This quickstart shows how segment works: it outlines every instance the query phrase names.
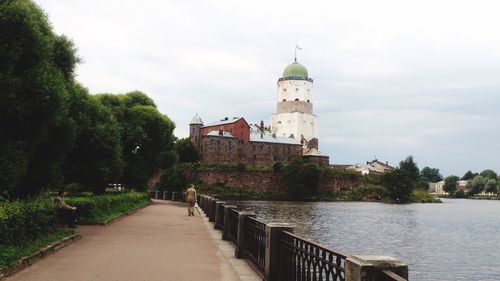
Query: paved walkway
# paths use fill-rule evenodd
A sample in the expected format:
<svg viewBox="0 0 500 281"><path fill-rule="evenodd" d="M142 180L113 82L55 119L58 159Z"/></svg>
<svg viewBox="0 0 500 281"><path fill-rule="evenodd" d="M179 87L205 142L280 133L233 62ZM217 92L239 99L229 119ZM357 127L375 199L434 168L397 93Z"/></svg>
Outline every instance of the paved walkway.
<svg viewBox="0 0 500 281"><path fill-rule="evenodd" d="M77 229L82 235L82 239L72 244L5 280L42 281L73 280L77 281L104 280L108 281L171 280L181 281L186 280L262 280L249 267L244 260L237 260L230 257L235 250L219 239L220 235L212 230L213 226L206 224L206 219L197 214L193 217L188 217L185 205L177 202L154 200L153 204L131 215L108 226L81 226Z"/></svg>

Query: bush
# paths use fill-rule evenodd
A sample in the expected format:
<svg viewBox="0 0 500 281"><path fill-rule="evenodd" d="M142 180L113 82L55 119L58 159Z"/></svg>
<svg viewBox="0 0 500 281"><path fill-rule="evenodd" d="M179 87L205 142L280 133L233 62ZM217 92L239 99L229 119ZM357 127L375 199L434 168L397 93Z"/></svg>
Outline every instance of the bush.
<svg viewBox="0 0 500 281"><path fill-rule="evenodd" d="M274 162L272 166L273 172L277 173L282 171L283 169L283 162L279 161L275 161L277 162Z"/></svg>
<svg viewBox="0 0 500 281"><path fill-rule="evenodd" d="M119 193L91 196L70 197L65 200L67 204L78 208L81 223L90 223L105 222L120 216L149 203L150 199L148 193L132 192L126 193Z"/></svg>
<svg viewBox="0 0 500 281"><path fill-rule="evenodd" d="M385 191L384 187L376 185L363 185L348 191L346 195L347 196L347 200L352 201L366 201L364 200L373 201L380 201L383 197L385 193Z"/></svg>
<svg viewBox="0 0 500 281"><path fill-rule="evenodd" d="M24 201L0 202L0 245L11 245L9 244L19 245L25 243L26 241L35 239L41 235L54 229L54 225L57 219L57 208L54 202L53 197L48 194L44 194L38 198Z"/></svg>

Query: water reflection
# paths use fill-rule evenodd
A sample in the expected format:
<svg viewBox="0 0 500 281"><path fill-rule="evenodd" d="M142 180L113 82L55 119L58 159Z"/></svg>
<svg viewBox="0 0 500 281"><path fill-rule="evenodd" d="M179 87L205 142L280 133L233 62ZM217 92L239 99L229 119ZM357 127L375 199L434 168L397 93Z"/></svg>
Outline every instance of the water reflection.
<svg viewBox="0 0 500 281"><path fill-rule="evenodd" d="M500 280L500 201L445 200L444 204L421 204L399 205L359 202L287 202L243 201L235 202L239 207L256 212L258 218L268 222L288 222L296 224L295 233L308 239L325 245L343 253L365 255L390 255L408 263L410 267L410 279L418 280Z"/></svg>

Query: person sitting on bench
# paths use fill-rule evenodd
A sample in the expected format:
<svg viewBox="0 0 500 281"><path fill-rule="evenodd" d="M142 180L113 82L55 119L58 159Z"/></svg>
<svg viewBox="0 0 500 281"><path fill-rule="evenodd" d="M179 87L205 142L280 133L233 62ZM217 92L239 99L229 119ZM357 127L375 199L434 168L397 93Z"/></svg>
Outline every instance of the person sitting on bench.
<svg viewBox="0 0 500 281"><path fill-rule="evenodd" d="M58 194L55 199L56 206L57 204L59 214L65 219L67 219L68 225L68 227L72 228L76 228L76 212L77 208L66 204L64 198L65 192L61 190L59 192L58 190Z"/></svg>

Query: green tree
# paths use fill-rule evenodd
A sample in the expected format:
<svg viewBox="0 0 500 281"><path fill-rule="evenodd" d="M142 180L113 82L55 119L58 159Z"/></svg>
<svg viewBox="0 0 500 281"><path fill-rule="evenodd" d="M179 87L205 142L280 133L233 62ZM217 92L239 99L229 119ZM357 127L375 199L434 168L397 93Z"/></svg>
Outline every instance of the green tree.
<svg viewBox="0 0 500 281"><path fill-rule="evenodd" d="M453 195L456 190L456 187L458 183L459 179L459 177L452 175L445 178L444 183L443 190L451 195Z"/></svg>
<svg viewBox="0 0 500 281"><path fill-rule="evenodd" d="M438 182L442 180L443 180L443 178L439 171L440 170L436 168L424 167L421 171L421 176L425 177L428 181L433 182Z"/></svg>
<svg viewBox="0 0 500 281"><path fill-rule="evenodd" d="M466 172L461 179L462 180L470 180L474 178L474 177L478 175L477 173L474 173L469 170L469 171Z"/></svg>
<svg viewBox="0 0 500 281"><path fill-rule="evenodd" d="M74 122L77 132L73 147L67 156L64 167L67 182L75 182L98 194L103 194L108 183L116 182L122 174L124 163L121 156L121 140L120 127L109 110L105 107L94 97L89 95L86 89L75 83L70 92L71 97L69 116Z"/></svg>
<svg viewBox="0 0 500 281"><path fill-rule="evenodd" d="M1 180L0 193L7 193L12 197L21 197L36 193L49 185L61 182L62 178L60 167L63 159L71 144L72 134L71 127L65 118L67 113L67 85L72 81L74 69L78 61L73 43L65 37L56 35L42 10L30 0L7 0L0 2L0 90L2 94L0 101L0 176Z"/></svg>
<svg viewBox="0 0 500 281"><path fill-rule="evenodd" d="M170 191L182 191L188 186L188 182L183 173L181 169L178 169L177 165L175 165L167 169L161 174L160 180L156 186L156 189L163 191L169 190Z"/></svg>
<svg viewBox="0 0 500 281"><path fill-rule="evenodd" d="M406 170L396 169L396 170L383 174L381 178L382 183L386 190L388 197L395 202L402 203L407 203L410 201L410 197L415 185L411 177L414 176L409 174Z"/></svg>
<svg viewBox="0 0 500 281"><path fill-rule="evenodd" d="M121 182L138 189L144 189L147 185L148 181L161 169L166 169L173 166L178 159L172 151L174 143L174 139L173 132L175 125L167 116L160 113L157 109L153 101L146 95L138 91L134 91L123 95L116 95L104 94L96 95L102 104L109 108L119 123L122 134L122 156L125 163L123 175Z"/></svg>
<svg viewBox="0 0 500 281"><path fill-rule="evenodd" d="M284 184L286 193L294 200L303 199L313 195L316 193L319 184L320 174L321 174L320 169L316 163L305 162L301 159L303 158L295 157L283 170L280 177L282 184Z"/></svg>
<svg viewBox="0 0 500 281"><path fill-rule="evenodd" d="M429 181L426 177L420 176L416 184L416 187L421 189L428 190L429 188Z"/></svg>
<svg viewBox="0 0 500 281"><path fill-rule="evenodd" d="M472 179L473 180L468 181L467 186L468 186L470 190L470 194L474 195L479 193L484 190L487 182L487 179L486 179L481 176L477 176Z"/></svg>
<svg viewBox="0 0 500 281"><path fill-rule="evenodd" d="M419 169L417 165L414 161L413 156L410 155L404 160L399 163L399 168L401 171L405 171L407 175L413 183L415 183L419 180L420 173Z"/></svg>
<svg viewBox="0 0 500 281"><path fill-rule="evenodd" d="M497 193L498 184L496 179L488 179L486 183L485 188L486 192Z"/></svg>
<svg viewBox="0 0 500 281"><path fill-rule="evenodd" d="M196 162L199 160L199 156L198 152L189 138L185 138L183 139L177 140L174 145L174 149L176 152L179 158L179 162L182 163Z"/></svg>
<svg viewBox="0 0 500 281"><path fill-rule="evenodd" d="M497 174L492 170L485 170L480 173L480 176L484 177L482 178L492 179L496 180L497 178Z"/></svg>

